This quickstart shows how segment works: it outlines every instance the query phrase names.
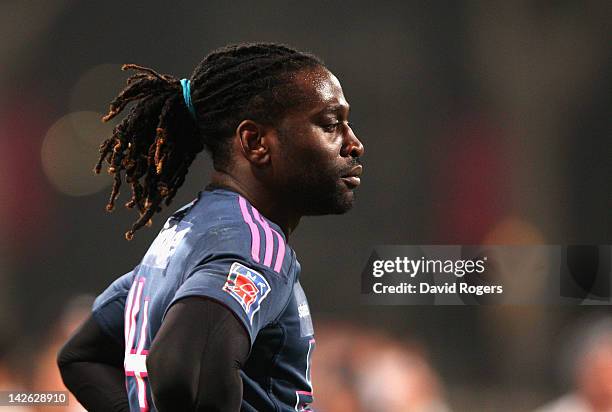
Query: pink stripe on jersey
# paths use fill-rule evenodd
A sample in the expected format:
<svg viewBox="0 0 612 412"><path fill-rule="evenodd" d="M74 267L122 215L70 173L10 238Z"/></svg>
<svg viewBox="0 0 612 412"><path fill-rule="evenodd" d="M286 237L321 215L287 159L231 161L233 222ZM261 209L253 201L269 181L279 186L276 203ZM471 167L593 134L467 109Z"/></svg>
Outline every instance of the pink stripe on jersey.
<svg viewBox="0 0 612 412"><path fill-rule="evenodd" d="M256 220L260 223L264 230L265 236L265 250L264 265L271 267L272 258L273 250L273 237L271 229L269 225L265 219L261 217L261 216L255 207L251 207L252 212Z"/></svg>
<svg viewBox="0 0 612 412"><path fill-rule="evenodd" d="M141 278L138 282L136 293L134 299L134 304L131 311L130 318L130 327L129 334L127 340L126 348L132 348L134 343L135 336L136 330L136 317L140 309L140 302L143 286L144 288L144 278Z"/></svg>
<svg viewBox="0 0 612 412"><path fill-rule="evenodd" d="M275 264L274 269L277 273L280 273L285 255L285 244L283 238L276 230L272 229L271 230L276 234L278 241L278 248L276 256Z"/></svg>
<svg viewBox="0 0 612 412"><path fill-rule="evenodd" d="M149 410L147 400L146 388L146 384L143 379L143 377L138 375L139 374L135 374L136 381L137 385L138 397L140 409L141 412L148 412Z"/></svg>
<svg viewBox="0 0 612 412"><path fill-rule="evenodd" d="M247 223L250 229L252 237L251 246L251 251L253 259L257 262L261 261L259 258L260 244L260 237L258 228L252 219L248 211L247 207L247 203L245 199L241 196L239 196L239 201L240 207L244 221Z"/></svg>

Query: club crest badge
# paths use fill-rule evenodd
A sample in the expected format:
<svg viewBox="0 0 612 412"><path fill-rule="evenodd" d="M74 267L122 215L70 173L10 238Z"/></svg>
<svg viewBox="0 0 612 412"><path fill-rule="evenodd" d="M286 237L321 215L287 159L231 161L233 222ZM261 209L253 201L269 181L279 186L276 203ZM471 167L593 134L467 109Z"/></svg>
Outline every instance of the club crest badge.
<svg viewBox="0 0 612 412"><path fill-rule="evenodd" d="M254 314L259 311L261 304L271 290L269 284L263 275L235 261L231 266L229 274L223 287L223 290L230 294L242 307L247 315L252 326Z"/></svg>

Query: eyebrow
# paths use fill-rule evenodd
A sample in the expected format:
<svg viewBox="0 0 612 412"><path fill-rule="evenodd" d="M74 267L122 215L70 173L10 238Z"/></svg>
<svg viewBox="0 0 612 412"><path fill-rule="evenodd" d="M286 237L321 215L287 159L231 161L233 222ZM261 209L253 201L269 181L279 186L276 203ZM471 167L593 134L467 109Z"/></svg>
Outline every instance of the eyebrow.
<svg viewBox="0 0 612 412"><path fill-rule="evenodd" d="M344 110L345 109L348 111L350 109L350 105L345 105L341 104L337 103L339 104L335 104L327 106L318 113L322 113L337 112Z"/></svg>

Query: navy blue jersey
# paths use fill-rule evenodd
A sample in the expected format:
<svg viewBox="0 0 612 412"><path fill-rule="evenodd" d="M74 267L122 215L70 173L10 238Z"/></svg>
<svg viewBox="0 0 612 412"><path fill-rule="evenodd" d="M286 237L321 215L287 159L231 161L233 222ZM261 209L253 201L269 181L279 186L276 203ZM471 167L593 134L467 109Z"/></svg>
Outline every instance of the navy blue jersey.
<svg viewBox="0 0 612 412"><path fill-rule="evenodd" d="M287 244L283 233L278 226L264 217L239 194L225 189L204 190L196 199L170 217L137 267L111 284L94 302L93 316L107 334L126 346L124 364L131 411L155 411L147 379L146 358L151 344L170 306L180 299L192 296L203 296L222 303L240 320L250 337L251 351L241 373L243 384L242 411L308 411L313 398L310 377L310 362L314 346L313 328L307 301L299 282L300 266L294 252Z"/></svg>

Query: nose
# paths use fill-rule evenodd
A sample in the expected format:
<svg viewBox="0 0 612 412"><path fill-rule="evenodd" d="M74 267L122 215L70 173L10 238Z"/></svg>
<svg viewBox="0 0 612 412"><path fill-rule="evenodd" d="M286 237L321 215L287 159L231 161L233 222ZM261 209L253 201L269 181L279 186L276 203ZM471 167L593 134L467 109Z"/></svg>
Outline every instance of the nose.
<svg viewBox="0 0 612 412"><path fill-rule="evenodd" d="M349 124L346 129L345 140L341 153L342 157L351 157L355 158L363 156L364 150L364 146L355 134Z"/></svg>

